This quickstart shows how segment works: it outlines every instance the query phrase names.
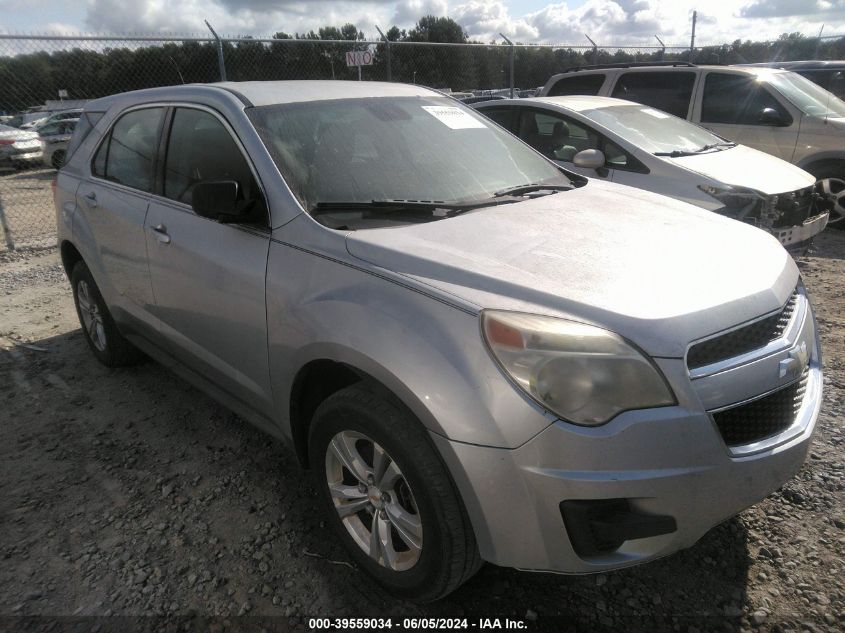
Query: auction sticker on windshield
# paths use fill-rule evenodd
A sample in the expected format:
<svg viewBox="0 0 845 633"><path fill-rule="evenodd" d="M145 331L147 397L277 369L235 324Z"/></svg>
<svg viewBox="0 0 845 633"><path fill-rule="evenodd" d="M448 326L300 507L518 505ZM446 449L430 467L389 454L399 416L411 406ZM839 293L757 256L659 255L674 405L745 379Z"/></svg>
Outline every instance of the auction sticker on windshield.
<svg viewBox="0 0 845 633"><path fill-rule="evenodd" d="M469 114L460 108L452 106L420 106L427 112L452 129L486 128L485 124L479 120L474 118Z"/></svg>

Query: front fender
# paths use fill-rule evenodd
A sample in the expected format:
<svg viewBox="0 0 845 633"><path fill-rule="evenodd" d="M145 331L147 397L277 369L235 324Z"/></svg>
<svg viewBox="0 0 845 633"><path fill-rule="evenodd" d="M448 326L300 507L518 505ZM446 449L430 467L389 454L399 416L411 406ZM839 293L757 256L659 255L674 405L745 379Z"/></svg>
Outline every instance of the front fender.
<svg viewBox="0 0 845 633"><path fill-rule="evenodd" d="M361 267L274 241L269 257L267 283L268 342L275 407L283 433L292 436L289 416L291 391L297 371L310 361L326 359L340 362L367 374L384 385L412 411L427 429L452 440L497 447L517 447L547 427L556 418L537 407L511 385L488 354L481 338L477 314L472 314Z"/></svg>

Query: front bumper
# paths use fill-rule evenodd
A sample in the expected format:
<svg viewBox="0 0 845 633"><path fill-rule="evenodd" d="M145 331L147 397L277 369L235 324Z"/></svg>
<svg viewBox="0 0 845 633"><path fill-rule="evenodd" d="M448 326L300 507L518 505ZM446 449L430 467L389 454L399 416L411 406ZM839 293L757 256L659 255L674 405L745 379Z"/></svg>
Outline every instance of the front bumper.
<svg viewBox="0 0 845 633"><path fill-rule="evenodd" d="M804 298L784 340L769 346L763 355L691 373L682 359L661 359L657 361L678 395L678 406L624 413L602 427L586 429L559 420L517 449L508 450L450 441L438 435L432 436L460 490L476 534L482 558L495 564L523 569L569 573L588 573L629 566L662 557L695 544L709 529L774 492L803 466L820 409L822 378L817 334L810 304ZM748 446L726 446L710 412L732 403L737 405L766 392L765 376L774 376L768 387L783 388L785 383L777 383L778 367L798 349L810 349L804 394L792 424L777 435ZM562 514L562 502L595 502L621 499L636 516L671 518L673 530L655 536L633 537L610 550L586 553L572 543L583 542L582 534L568 534Z"/></svg>
<svg viewBox="0 0 845 633"><path fill-rule="evenodd" d="M788 251L803 250L812 238L822 232L826 228L829 217L829 212L825 212L806 220L802 225L783 228L771 229L772 233L781 243Z"/></svg>

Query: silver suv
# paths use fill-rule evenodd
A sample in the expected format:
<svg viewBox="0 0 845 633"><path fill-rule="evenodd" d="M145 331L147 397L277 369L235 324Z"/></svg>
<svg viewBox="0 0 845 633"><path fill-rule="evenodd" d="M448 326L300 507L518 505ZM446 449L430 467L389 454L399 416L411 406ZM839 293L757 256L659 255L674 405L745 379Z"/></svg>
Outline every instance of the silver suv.
<svg viewBox="0 0 845 633"><path fill-rule="evenodd" d="M574 69L552 76L543 87L540 96L587 95L610 96L645 104L698 124L725 138L773 155L800 167L822 181L821 187L832 203L829 225L845 229L845 102L821 87L796 73L773 68L740 66L699 66L683 63L663 65L621 64L617 66Z"/></svg>
<svg viewBox="0 0 845 633"><path fill-rule="evenodd" d="M694 544L708 529L766 496L793 475L805 460L821 402L820 354L813 313L793 260L770 234L669 198L568 173L471 109L425 87L369 82L260 82L181 86L118 95L88 103L55 186L60 249L87 342L97 359L114 368L150 355L269 433L290 440L301 462L312 470L329 523L358 565L395 594L418 600L439 599L471 576L483 561L524 569L585 573L624 567L661 557Z"/></svg>

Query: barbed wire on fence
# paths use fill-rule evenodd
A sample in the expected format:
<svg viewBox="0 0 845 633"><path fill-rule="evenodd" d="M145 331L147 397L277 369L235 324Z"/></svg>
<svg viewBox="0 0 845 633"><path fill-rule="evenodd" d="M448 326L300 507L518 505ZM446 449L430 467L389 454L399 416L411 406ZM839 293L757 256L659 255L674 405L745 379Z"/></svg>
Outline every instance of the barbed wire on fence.
<svg viewBox="0 0 845 633"><path fill-rule="evenodd" d="M551 75L570 67L612 63L666 61L709 63L741 63L798 59L845 59L845 36L826 36L819 38L786 37L775 41L722 43L695 47L642 45L610 46L575 44L541 44L500 41L487 43L447 43L378 39L333 40L280 37L267 38L160 35L56 35L0 34L0 113L33 119L70 104L130 90L184 83L210 83L225 78L232 81L300 79L359 79L358 68L347 66L346 52L367 50L372 56L372 64L361 68L361 79L421 84L443 90L479 92L512 88L532 89L543 85ZM47 244L54 239L50 162L40 168L0 161L0 249Z"/></svg>

